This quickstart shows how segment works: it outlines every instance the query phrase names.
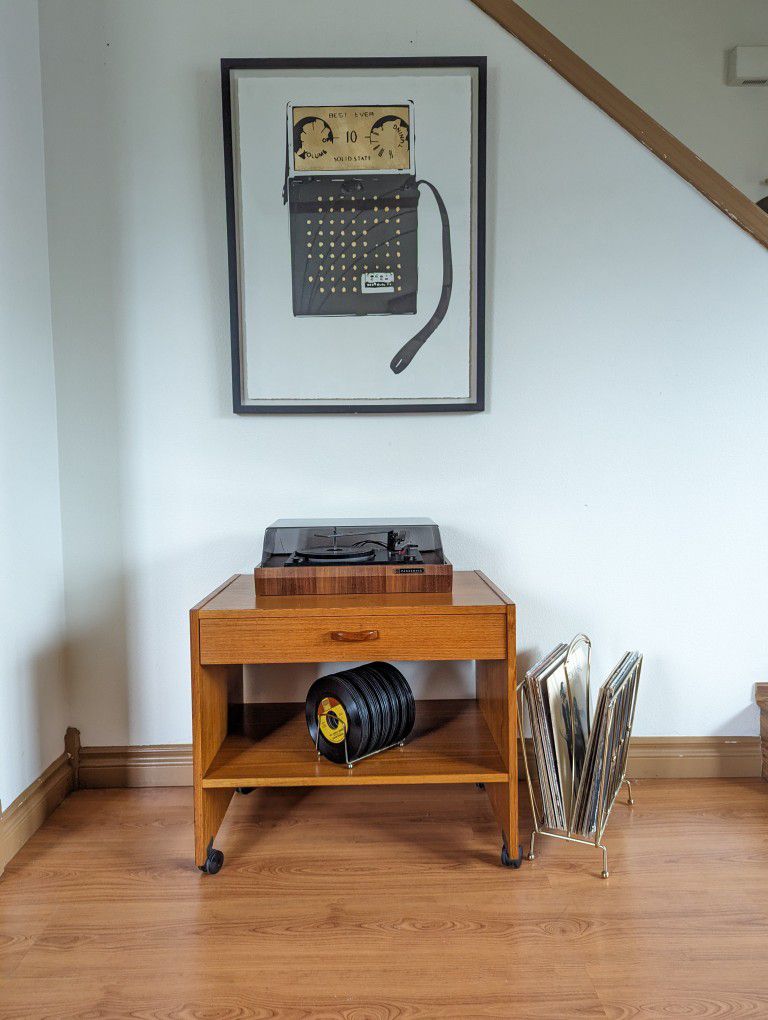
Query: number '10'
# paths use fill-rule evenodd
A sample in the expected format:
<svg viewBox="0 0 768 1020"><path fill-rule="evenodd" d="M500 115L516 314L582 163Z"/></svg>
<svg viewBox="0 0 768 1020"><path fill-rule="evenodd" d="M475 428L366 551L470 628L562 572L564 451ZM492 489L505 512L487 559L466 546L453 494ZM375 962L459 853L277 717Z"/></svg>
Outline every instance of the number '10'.
<svg viewBox="0 0 768 1020"><path fill-rule="evenodd" d="M354 130L346 130L346 138L347 142L355 143L357 140L357 132Z"/></svg>

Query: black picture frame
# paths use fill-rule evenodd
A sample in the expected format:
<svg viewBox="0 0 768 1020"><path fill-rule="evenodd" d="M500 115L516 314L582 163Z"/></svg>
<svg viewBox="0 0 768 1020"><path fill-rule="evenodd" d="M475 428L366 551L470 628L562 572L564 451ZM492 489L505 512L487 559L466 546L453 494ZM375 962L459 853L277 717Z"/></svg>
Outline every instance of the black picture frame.
<svg viewBox="0 0 768 1020"><path fill-rule="evenodd" d="M458 56L452 57L304 58L221 58L221 77L228 255L233 411L237 414L404 414L481 412L485 410L485 365L486 139L487 61L486 56ZM474 399L463 403L359 404L355 403L251 404L243 401L243 370L241 349L240 295L236 195L234 162L231 72L252 69L271 70L393 69L442 68L473 68L477 74L476 165L476 195L474 241L476 248L474 259Z"/></svg>

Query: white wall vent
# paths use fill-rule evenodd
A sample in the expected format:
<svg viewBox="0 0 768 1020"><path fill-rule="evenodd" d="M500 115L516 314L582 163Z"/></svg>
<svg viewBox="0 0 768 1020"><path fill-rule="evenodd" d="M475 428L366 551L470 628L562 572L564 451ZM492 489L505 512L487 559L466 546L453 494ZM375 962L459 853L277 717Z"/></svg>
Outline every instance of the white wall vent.
<svg viewBox="0 0 768 1020"><path fill-rule="evenodd" d="M728 85L737 86L768 86L768 46L737 46L728 52L726 81Z"/></svg>

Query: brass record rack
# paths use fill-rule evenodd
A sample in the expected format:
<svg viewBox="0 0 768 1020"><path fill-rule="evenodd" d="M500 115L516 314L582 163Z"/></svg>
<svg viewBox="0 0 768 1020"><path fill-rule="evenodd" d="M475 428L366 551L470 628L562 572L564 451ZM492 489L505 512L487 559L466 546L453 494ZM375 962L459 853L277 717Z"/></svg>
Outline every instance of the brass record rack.
<svg viewBox="0 0 768 1020"><path fill-rule="evenodd" d="M545 836L595 847L603 852L602 878L609 878L607 847L603 843L605 829L619 790L625 782L628 789L628 806L634 803L630 781L626 776L626 764L635 711L643 655L637 652L626 653L601 687L590 726L590 681L591 641L585 634L578 634L568 646L562 644L528 671L517 687L519 703L518 722L526 780L531 804L533 823L528 860L534 860L536 836ZM562 668L558 678L560 705L557 722L561 729L559 745L570 753L563 769L558 771L558 763L563 763L563 754L558 759L555 735L549 748L543 746L540 711L542 704L533 681L536 669L548 659L552 662L559 660ZM561 781L563 772L567 773L565 787L561 787L563 812L554 811L553 783ZM533 752L531 765L525 739L524 713L532 734ZM578 733L579 723L586 715L586 732ZM556 729L550 723L550 736Z"/></svg>
<svg viewBox="0 0 768 1020"><path fill-rule="evenodd" d="M345 759L344 763L348 769L353 769L355 765L362 761L388 750L398 747L405 747L405 739L399 740L377 749L357 757L350 758L347 737L348 729L346 723L340 718L337 723L342 727ZM322 753L319 747L320 727L318 726L314 742L315 751L318 759L323 757Z"/></svg>

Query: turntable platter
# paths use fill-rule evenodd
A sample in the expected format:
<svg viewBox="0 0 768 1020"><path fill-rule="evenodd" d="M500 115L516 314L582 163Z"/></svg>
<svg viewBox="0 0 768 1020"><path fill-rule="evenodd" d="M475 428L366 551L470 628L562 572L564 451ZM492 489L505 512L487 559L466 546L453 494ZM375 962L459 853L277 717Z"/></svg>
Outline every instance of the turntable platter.
<svg viewBox="0 0 768 1020"><path fill-rule="evenodd" d="M306 564L325 564L329 563L350 564L368 563L374 560L376 555L375 549L355 549L335 547L297 550L294 554L295 558Z"/></svg>

